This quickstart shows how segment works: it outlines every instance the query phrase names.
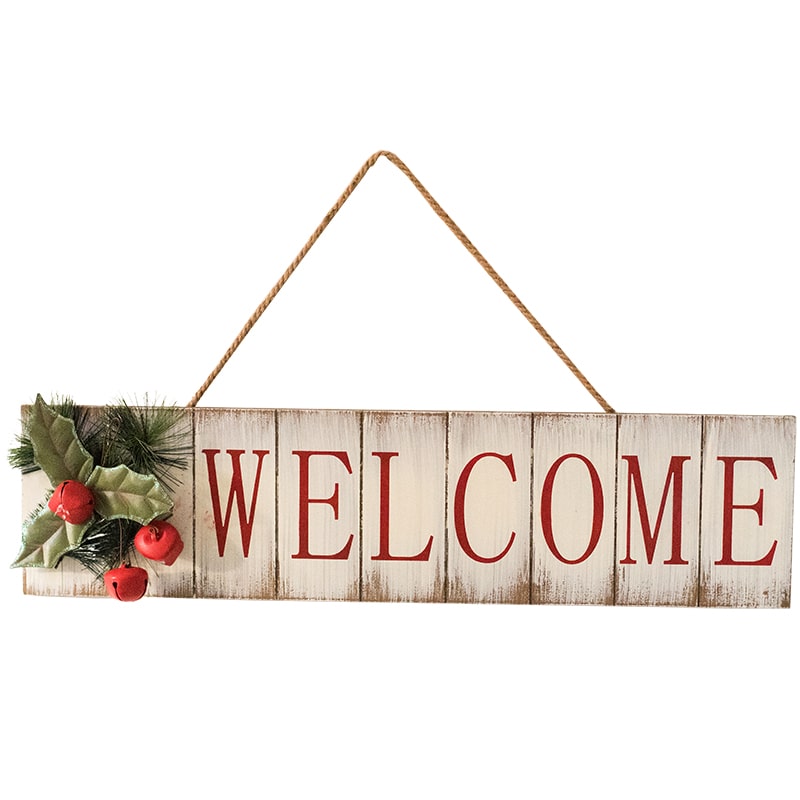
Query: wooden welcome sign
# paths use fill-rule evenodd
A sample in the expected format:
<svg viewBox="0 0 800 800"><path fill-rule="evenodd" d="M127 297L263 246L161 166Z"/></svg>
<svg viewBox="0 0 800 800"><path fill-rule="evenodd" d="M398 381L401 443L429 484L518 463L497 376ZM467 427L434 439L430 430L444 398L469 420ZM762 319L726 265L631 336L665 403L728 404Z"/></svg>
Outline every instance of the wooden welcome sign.
<svg viewBox="0 0 800 800"><path fill-rule="evenodd" d="M97 569L82 568L77 556L118 568L106 572L107 591L124 600L142 595L178 597L387 601L789 607L796 420L792 417L618 414L605 402L399 159L383 152L372 155L179 418L190 441L179 478L166 493L156 462L136 460L131 446L117 448L133 461L104 465L88 443L92 428L72 411L59 413L41 400L22 412L33 444L30 460L42 469L23 476L23 496L27 521L17 565L25 568L24 591L44 595L106 594ZM397 165L605 410L586 414L198 408L197 401L372 164L382 155ZM120 432L150 417L125 407L101 427ZM136 572L141 581L127 597L122 582ZM110 540L113 559L106 563L103 547ZM89 420L103 413L97 408L83 410Z"/></svg>

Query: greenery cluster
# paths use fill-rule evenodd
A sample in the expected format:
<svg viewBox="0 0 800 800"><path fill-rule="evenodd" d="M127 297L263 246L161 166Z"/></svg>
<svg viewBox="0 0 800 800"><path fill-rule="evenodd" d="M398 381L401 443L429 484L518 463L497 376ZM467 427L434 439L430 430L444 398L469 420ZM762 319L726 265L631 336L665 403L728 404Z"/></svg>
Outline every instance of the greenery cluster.
<svg viewBox="0 0 800 800"><path fill-rule="evenodd" d="M128 403L122 400L103 408L83 407L75 404L70 397L51 399L50 408L59 415L73 421L78 439L97 465L112 468L122 464L137 473L154 476L166 489L174 490L180 481L178 472L186 468L191 452L191 430L188 418L183 409L163 403L149 404ZM75 559L99 578L108 570L130 560L134 538L141 525L134 520L121 518L111 519L96 518L85 531L79 545L69 550L64 556ZM9 464L27 474L41 468L36 462L26 417L22 419L22 432L9 452ZM42 509L37 509L31 517L38 515Z"/></svg>

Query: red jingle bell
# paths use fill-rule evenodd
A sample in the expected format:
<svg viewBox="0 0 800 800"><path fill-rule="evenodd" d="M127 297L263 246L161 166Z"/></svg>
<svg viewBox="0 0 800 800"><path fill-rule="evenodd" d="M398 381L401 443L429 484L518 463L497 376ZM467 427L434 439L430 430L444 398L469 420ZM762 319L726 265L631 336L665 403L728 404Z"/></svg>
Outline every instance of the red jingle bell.
<svg viewBox="0 0 800 800"><path fill-rule="evenodd" d="M121 601L135 601L140 599L146 592L148 580L148 575L145 569L137 567L131 567L129 563L109 571L104 575L104 581L109 595Z"/></svg>
<svg viewBox="0 0 800 800"><path fill-rule="evenodd" d="M94 513L94 499L90 490L80 482L72 480L66 480L57 486L48 503L49 510L70 524L80 525L88 521Z"/></svg>
<svg viewBox="0 0 800 800"><path fill-rule="evenodd" d="M149 559L162 562L168 566L172 565L183 550L184 544L177 529L167 521L155 520L148 525L141 527L134 539L135 547L141 554Z"/></svg>

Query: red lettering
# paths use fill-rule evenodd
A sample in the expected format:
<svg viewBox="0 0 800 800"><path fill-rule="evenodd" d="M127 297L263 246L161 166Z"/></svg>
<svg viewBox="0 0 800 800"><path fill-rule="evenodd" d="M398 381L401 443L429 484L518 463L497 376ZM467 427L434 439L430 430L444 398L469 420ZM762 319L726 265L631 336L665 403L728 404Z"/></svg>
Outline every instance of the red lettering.
<svg viewBox="0 0 800 800"><path fill-rule="evenodd" d="M638 456L628 455L621 458L628 463L627 544L626 557L619 562L623 564L633 564L637 563L631 554L631 525L633 498L635 493L642 529L647 563L652 564L670 487L674 488L672 511L672 546L671 557L663 564L689 564L681 555L683 493L683 464L691 458L687 456L673 456L670 461L654 528L650 525Z"/></svg>
<svg viewBox="0 0 800 800"><path fill-rule="evenodd" d="M472 559L481 563L495 563L504 557L509 551L515 539L515 531L511 532L507 545L498 555L491 557L485 557L476 553L469 542L465 521L465 499L467 486L471 473L478 462L482 459L491 457L499 460L504 463L511 476L512 482L517 482L512 454L506 456L495 453L487 452L476 455L468 462L462 471L457 482L454 500L454 520L457 539L464 552Z"/></svg>
<svg viewBox="0 0 800 800"><path fill-rule="evenodd" d="M763 526L763 509L764 493L763 486L759 491L759 496L757 502L750 504L734 504L733 500L734 484L734 469L737 461L749 461L758 462L766 466L773 478L777 481L777 474L773 459L769 457L745 457L719 456L717 460L723 462L724 468L723 496L722 543L722 554L720 560L714 561L715 565L738 565L771 566L777 546L777 540L774 541L768 553L760 559L752 561L746 561L734 560L732 555L733 543L733 510L751 510L756 512L759 526Z"/></svg>
<svg viewBox="0 0 800 800"><path fill-rule="evenodd" d="M309 543L309 508L311 503L324 504L330 505L334 514L334 519L338 519L339 507L339 484L335 483L332 495L327 498L309 498L309 464L312 456L328 456L338 459L345 467L349 475L353 473L347 453L343 451L306 451L296 450L291 452L299 458L299 514L298 531L299 539L298 552L291 558L347 560L354 537L351 533L347 542L339 552L331 554L318 554L310 552Z"/></svg>
<svg viewBox="0 0 800 800"><path fill-rule="evenodd" d="M587 560L598 544L602 529L604 508L602 486L596 469L588 458L579 454L571 453L562 456L554 462L547 474L542 489L541 508L540 512L544 537L549 549L558 560L566 564L578 564ZM590 477L593 496L593 514L590 538L586 549L582 555L575 559L567 559L560 552L555 543L552 525L552 497L554 481L558 470L565 460L576 458L586 465Z"/></svg>
<svg viewBox="0 0 800 800"><path fill-rule="evenodd" d="M240 458L246 451L229 449L225 451L231 457L232 469L232 479L224 519L222 515L215 458L221 451L217 449L203 449L206 460L214 521L216 532L219 556L223 558L234 501L236 502L244 557L248 557L262 467L264 457L268 454L269 450L253 450L258 459L250 503L249 515L246 508Z"/></svg>
<svg viewBox="0 0 800 800"><path fill-rule="evenodd" d="M429 561L434 537L431 535L425 548L415 556L403 556L391 555L389 543L390 533L390 458L400 455L396 452L373 452L372 455L378 457L380 462L380 474L379 483L380 487L379 502L379 554L371 557L372 560L391 561Z"/></svg>

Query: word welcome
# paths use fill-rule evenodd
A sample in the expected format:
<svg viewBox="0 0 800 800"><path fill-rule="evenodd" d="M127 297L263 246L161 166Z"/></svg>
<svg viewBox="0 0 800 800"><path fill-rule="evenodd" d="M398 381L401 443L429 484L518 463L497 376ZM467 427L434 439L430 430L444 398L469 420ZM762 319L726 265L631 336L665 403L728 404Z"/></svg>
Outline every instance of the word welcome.
<svg viewBox="0 0 800 800"><path fill-rule="evenodd" d="M597 547L602 533L605 509L604 491L598 470L589 458L579 453L568 453L560 456L547 468L540 499L540 522L545 545L556 559L565 564L579 564L587 561ZM689 563L683 556L684 466L691 456L676 455L670 456L661 497L657 499L657 514L648 505L644 490L640 456L620 455L626 467L625 552L620 564L636 564L631 545L633 516L638 513L647 563L652 565L667 505L671 506L671 546L663 564L668 565L685 565ZM251 454L255 459L253 485L249 493L245 490L241 460L244 450L228 449L231 471L226 508L223 515L216 464L219 449L204 449L219 556L224 556L226 542L235 507L244 558L248 557L264 458L270 454L270 450L252 450ZM575 459L586 467L591 520L586 548L577 558L566 558L556 545L553 515L553 499L558 471L570 459ZM310 497L311 458L329 458L339 462L348 476L353 476L352 460L347 451L291 450L298 461L299 477L297 489L297 551L291 554L292 559L324 559L345 560L350 558L355 534L350 532L343 547L335 553L310 552L310 511L312 504L330 505L334 521L338 520L340 483L334 481L330 497ZM757 515L759 527L764 523L764 488L760 488L755 503L733 503L736 463L748 461L762 464L774 480L778 479L773 457L753 456L716 456L723 466L721 553L715 565L746 566L772 566L778 542L774 539L768 552L759 559L734 559L733 554L733 511L750 510ZM471 545L466 523L465 501L468 485L478 462L487 458L497 459L506 467L510 482L518 481L513 454L483 452L472 457L459 472L452 498L454 531L457 543L467 557L479 563L494 563L507 556L517 534L511 531L501 552L491 556L480 556ZM430 561L434 536L430 535L424 549L415 555L399 555L390 553L390 531L391 459L400 456L399 452L371 452L379 461L379 493L378 553L370 556L371 560L394 561ZM576 486L560 481L559 491L576 493Z"/></svg>

